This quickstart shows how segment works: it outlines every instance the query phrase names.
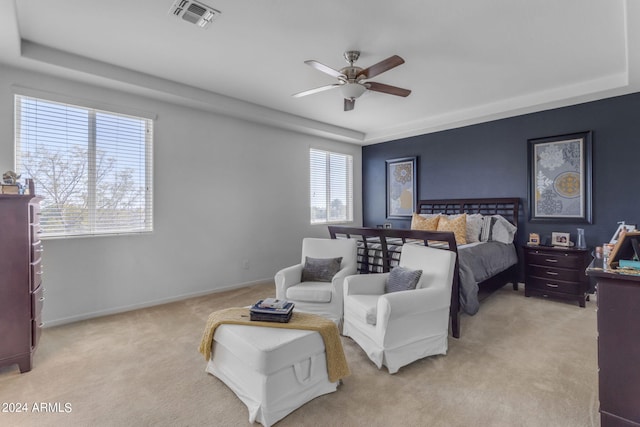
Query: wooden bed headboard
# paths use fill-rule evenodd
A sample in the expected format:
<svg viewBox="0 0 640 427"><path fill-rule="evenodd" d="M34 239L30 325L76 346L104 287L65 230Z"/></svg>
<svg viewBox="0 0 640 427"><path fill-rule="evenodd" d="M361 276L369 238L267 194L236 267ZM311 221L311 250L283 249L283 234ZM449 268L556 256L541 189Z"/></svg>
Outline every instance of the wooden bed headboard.
<svg viewBox="0 0 640 427"><path fill-rule="evenodd" d="M519 206L520 198L475 198L473 199L445 199L419 200L417 204L416 213L421 214L436 214L440 213L450 215L464 213L473 214L478 213L484 215L501 215L517 227L518 223Z"/></svg>

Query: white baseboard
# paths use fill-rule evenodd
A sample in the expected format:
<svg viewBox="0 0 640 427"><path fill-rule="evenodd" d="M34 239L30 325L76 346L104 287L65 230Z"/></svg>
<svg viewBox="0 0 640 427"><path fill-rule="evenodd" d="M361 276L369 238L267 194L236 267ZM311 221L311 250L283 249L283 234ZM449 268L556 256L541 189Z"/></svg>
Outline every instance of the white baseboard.
<svg viewBox="0 0 640 427"><path fill-rule="evenodd" d="M262 279L254 281L236 284L214 289L192 293L179 295L171 297L154 300L146 302L91 312L59 319L47 320L43 323L43 328L58 326L84 320L111 315L155 306L193 298L227 291L267 283L273 283L273 279Z"/></svg>

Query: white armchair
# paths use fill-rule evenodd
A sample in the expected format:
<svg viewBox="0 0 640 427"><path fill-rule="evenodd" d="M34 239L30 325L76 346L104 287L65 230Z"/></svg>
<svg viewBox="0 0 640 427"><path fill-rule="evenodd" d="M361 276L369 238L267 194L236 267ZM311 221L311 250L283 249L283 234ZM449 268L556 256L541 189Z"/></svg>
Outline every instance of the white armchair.
<svg viewBox="0 0 640 427"><path fill-rule="evenodd" d="M282 269L275 275L276 293L276 298L289 300L295 303L295 310L317 314L330 319L341 328L343 313L343 284L345 277L355 274L357 269L357 258L356 239L331 239L303 238L301 263ZM339 271L328 282L320 281L310 281L302 282L302 274L305 263L306 257L324 259L342 257Z"/></svg>
<svg viewBox="0 0 640 427"><path fill-rule="evenodd" d="M353 275L346 278L344 286L344 316L343 335L351 337L366 353L379 369L384 364L391 374L396 373L401 367L427 356L447 353L448 345L449 312L456 254L452 251L411 244L405 244L402 249L399 265L415 270L423 270L415 289L388 293L385 294L385 286L389 273Z"/></svg>

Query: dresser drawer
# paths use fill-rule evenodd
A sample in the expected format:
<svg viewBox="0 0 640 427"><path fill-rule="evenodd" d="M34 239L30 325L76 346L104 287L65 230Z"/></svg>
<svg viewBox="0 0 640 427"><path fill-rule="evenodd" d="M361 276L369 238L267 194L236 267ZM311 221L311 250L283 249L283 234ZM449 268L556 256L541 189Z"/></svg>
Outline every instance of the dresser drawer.
<svg viewBox="0 0 640 427"><path fill-rule="evenodd" d="M571 269L583 269L587 266L584 265L584 256L577 254L571 254L548 252L541 250L528 251L526 257L528 264L533 265L557 267Z"/></svg>
<svg viewBox="0 0 640 427"><path fill-rule="evenodd" d="M41 239L36 241L31 242L31 258L32 262L40 259L42 255L43 249L42 243Z"/></svg>
<svg viewBox="0 0 640 427"><path fill-rule="evenodd" d="M41 284L31 295L31 312L32 314L31 319L36 319L34 318L40 317L42 310L44 299L44 289Z"/></svg>
<svg viewBox="0 0 640 427"><path fill-rule="evenodd" d="M31 275L31 291L36 290L40 285L42 281L42 263L40 258L30 263Z"/></svg>
<svg viewBox="0 0 640 427"><path fill-rule="evenodd" d="M40 235L42 231L40 223L30 224L31 242L35 242L40 241Z"/></svg>
<svg viewBox="0 0 640 427"><path fill-rule="evenodd" d="M36 224L40 222L41 210L41 208L39 202L35 203L30 203L29 208L29 222L32 224Z"/></svg>
<svg viewBox="0 0 640 427"><path fill-rule="evenodd" d="M553 280L568 281L579 282L584 280L585 274L583 270L559 268L550 267L534 265L528 265L527 270L527 275L539 278Z"/></svg>
<svg viewBox="0 0 640 427"><path fill-rule="evenodd" d="M526 288L543 292L562 293L577 295L585 290L582 287L582 283L578 282L569 282L558 280L546 280L542 278L532 277L528 277L526 280Z"/></svg>
<svg viewBox="0 0 640 427"><path fill-rule="evenodd" d="M43 324L41 318L41 316L36 317L31 323L31 336L32 340L31 341L31 345L32 349L36 349L40 337Z"/></svg>

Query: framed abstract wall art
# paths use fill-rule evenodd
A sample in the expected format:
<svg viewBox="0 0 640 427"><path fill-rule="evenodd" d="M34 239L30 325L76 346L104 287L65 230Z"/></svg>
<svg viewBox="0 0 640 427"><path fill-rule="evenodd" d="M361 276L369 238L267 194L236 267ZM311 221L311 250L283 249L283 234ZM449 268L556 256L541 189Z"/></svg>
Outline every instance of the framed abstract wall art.
<svg viewBox="0 0 640 427"><path fill-rule="evenodd" d="M576 133L528 140L528 155L529 221L534 222L556 222L591 223L592 219L591 195L592 185L592 131Z"/></svg>
<svg viewBox="0 0 640 427"><path fill-rule="evenodd" d="M386 210L387 218L396 218L403 219L410 218L415 211L417 196L417 157L408 157L404 158L386 160Z"/></svg>

